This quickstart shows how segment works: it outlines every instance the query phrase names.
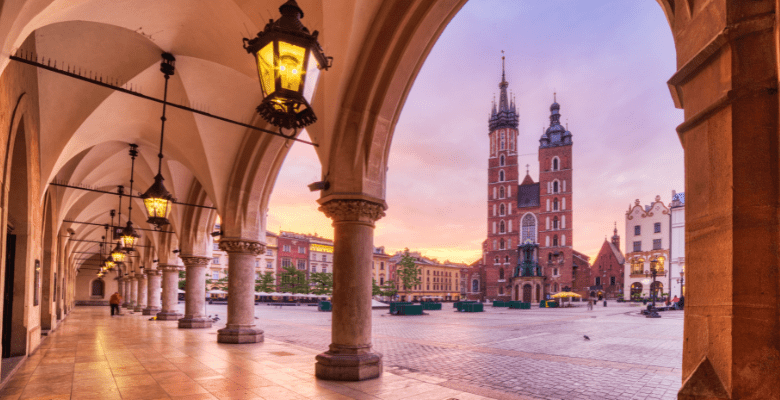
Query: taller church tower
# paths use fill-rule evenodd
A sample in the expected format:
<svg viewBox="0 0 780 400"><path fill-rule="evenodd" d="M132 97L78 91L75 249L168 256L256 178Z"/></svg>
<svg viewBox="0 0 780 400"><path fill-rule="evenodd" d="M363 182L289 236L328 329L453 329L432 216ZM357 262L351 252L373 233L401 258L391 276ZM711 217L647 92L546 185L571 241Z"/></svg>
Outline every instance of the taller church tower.
<svg viewBox="0 0 780 400"><path fill-rule="evenodd" d="M545 288L547 293L555 293L573 287L573 236L572 191L573 187L572 176L573 167L572 158L572 134L560 124L560 106L555 98L550 108L550 127L541 135L539 151L540 175L540 206L539 225L540 263L545 269L544 273L547 277Z"/></svg>
<svg viewBox="0 0 780 400"><path fill-rule="evenodd" d="M507 94L508 83L505 76L504 57L502 57L502 78L499 84L500 96L498 104L494 102L489 121L489 133L490 145L488 169L488 228L487 249L485 263L485 293L487 298L510 299L509 283L517 259L518 233L519 227L516 220L516 203L518 183L517 141L518 133L518 116L514 102Z"/></svg>

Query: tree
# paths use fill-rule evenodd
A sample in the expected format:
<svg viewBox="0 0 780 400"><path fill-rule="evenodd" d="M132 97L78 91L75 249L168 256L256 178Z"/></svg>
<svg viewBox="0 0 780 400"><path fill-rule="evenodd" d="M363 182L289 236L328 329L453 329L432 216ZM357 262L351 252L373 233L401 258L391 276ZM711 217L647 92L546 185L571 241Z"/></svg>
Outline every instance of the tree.
<svg viewBox="0 0 780 400"><path fill-rule="evenodd" d="M283 267L283 271L280 272L280 289L282 292L297 293L309 293L309 282L306 278L305 271L299 270L292 266Z"/></svg>
<svg viewBox="0 0 780 400"><path fill-rule="evenodd" d="M377 284L376 280L372 278L372 296L381 296L382 294L382 287L381 287Z"/></svg>
<svg viewBox="0 0 780 400"><path fill-rule="evenodd" d="M275 292L276 290L275 279L272 272L267 272L259 277L261 278L255 281L255 292Z"/></svg>
<svg viewBox="0 0 780 400"><path fill-rule="evenodd" d="M184 290L186 286L186 276L185 271L179 271L179 277L178 288L182 290Z"/></svg>
<svg viewBox="0 0 780 400"><path fill-rule="evenodd" d="M389 280L385 286L380 286L381 290L381 294L382 296L391 297L395 296L398 292L398 291L395 285L395 282Z"/></svg>
<svg viewBox="0 0 780 400"><path fill-rule="evenodd" d="M408 248L406 248L402 257L397 266L396 274L399 280L399 286L404 288L404 290L408 290L421 283L421 279L419 275L419 269L416 264L414 259L410 254Z"/></svg>
<svg viewBox="0 0 780 400"><path fill-rule="evenodd" d="M333 273L324 273L311 273L310 278L310 283L314 284L312 288L312 293L318 295L324 295L332 293L333 283Z"/></svg>

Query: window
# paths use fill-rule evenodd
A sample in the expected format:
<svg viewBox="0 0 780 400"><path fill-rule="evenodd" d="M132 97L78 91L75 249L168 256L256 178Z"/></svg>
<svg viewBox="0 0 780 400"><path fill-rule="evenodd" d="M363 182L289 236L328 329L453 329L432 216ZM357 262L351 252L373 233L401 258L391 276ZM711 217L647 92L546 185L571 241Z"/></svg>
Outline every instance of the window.
<svg viewBox="0 0 780 400"><path fill-rule="evenodd" d="M212 264L220 264L220 257L216 256L218 257L214 257L212 261Z"/></svg>
<svg viewBox="0 0 780 400"><path fill-rule="evenodd" d="M653 242L653 250L658 250L662 248L662 239L654 239Z"/></svg>
<svg viewBox="0 0 780 400"><path fill-rule="evenodd" d="M260 260L255 260L255 268L260 268Z"/></svg>
<svg viewBox="0 0 780 400"><path fill-rule="evenodd" d="M499 212L500 216L504 216L506 213L506 208L504 204L501 204L499 208ZM503 191L503 188L502 189Z"/></svg>
<svg viewBox="0 0 780 400"><path fill-rule="evenodd" d="M505 248L505 243L504 239L501 239L499 243L500 243L500 250L504 250Z"/></svg>
<svg viewBox="0 0 780 400"><path fill-rule="evenodd" d="M494 264L499 264L499 257L497 256L496 255Z"/></svg>
<svg viewBox="0 0 780 400"><path fill-rule="evenodd" d="M302 246L299 246L298 248L298 252L302 254L305 254L306 252L306 247Z"/></svg>
<svg viewBox="0 0 780 400"><path fill-rule="evenodd" d="M218 280L219 278L219 273L217 272L212 272L212 279L214 280Z"/></svg>
<svg viewBox="0 0 780 400"><path fill-rule="evenodd" d="M287 252L291 252L291 246L289 245L283 245L283 251Z"/></svg>
<svg viewBox="0 0 780 400"><path fill-rule="evenodd" d="M505 224L503 220L499 222L499 233L505 233ZM503 248L503 239L502 241L502 250Z"/></svg>
<svg viewBox="0 0 780 400"><path fill-rule="evenodd" d="M306 270L306 260L303 259L299 259L297 262L297 269L302 270Z"/></svg>
<svg viewBox="0 0 780 400"><path fill-rule="evenodd" d="M284 268L292 267L293 265L291 258L285 257L281 259L281 266Z"/></svg>
<svg viewBox="0 0 780 400"><path fill-rule="evenodd" d="M311 257L313 261L316 261L316 254L312 253L311 252Z"/></svg>
<svg viewBox="0 0 780 400"><path fill-rule="evenodd" d="M504 289L503 291L504 287L503 286L499 286L499 290L498 293L499 295L503 295L504 293Z"/></svg>
<svg viewBox="0 0 780 400"><path fill-rule="evenodd" d="M553 201L553 211L558 211L559 207L559 203L557 198L556 197Z"/></svg>
<svg viewBox="0 0 780 400"><path fill-rule="evenodd" d="M503 199L504 197L505 199L505 189L503 186L499 188L499 198Z"/></svg>
<svg viewBox="0 0 780 400"><path fill-rule="evenodd" d="M326 266L322 266L322 271L323 273L327 273L327 268Z"/></svg>
<svg viewBox="0 0 780 400"><path fill-rule="evenodd" d="M317 271L317 266L316 264L312 264L311 268L311 272L314 273L318 272Z"/></svg>
<svg viewBox="0 0 780 400"><path fill-rule="evenodd" d="M554 268L553 273L554 276L557 276L558 274L558 268Z"/></svg>
<svg viewBox="0 0 780 400"><path fill-rule="evenodd" d="M641 226L637 225L634 228L634 234L636 235L640 235L641 233Z"/></svg>
<svg viewBox="0 0 780 400"><path fill-rule="evenodd" d="M535 242L535 218L530 213L523 217L522 223L521 234L522 232L521 239L524 242L527 238Z"/></svg>
<svg viewBox="0 0 780 400"><path fill-rule="evenodd" d="M215 251L219 251L219 243L217 242L218 243L213 243L213 250Z"/></svg>
<svg viewBox="0 0 780 400"><path fill-rule="evenodd" d="M505 164L505 157L506 156L502 155L500 157L500 166L504 166Z"/></svg>
<svg viewBox="0 0 780 400"><path fill-rule="evenodd" d="M478 292L479 290L479 282L477 279L473 279L475 280L472 280L472 292Z"/></svg>
<svg viewBox="0 0 780 400"><path fill-rule="evenodd" d="M553 285L553 290L554 292L558 292L559 291L557 282L556 284Z"/></svg>
<svg viewBox="0 0 780 400"><path fill-rule="evenodd" d="M380 285L384 285L384 277L380 277Z"/></svg>
<svg viewBox="0 0 780 400"><path fill-rule="evenodd" d="M554 235L553 238L552 246L555 247L559 246L558 245L558 236L556 235Z"/></svg>
<svg viewBox="0 0 780 400"><path fill-rule="evenodd" d="M553 218L553 229L556 230L559 228L559 221L557 216Z"/></svg>
<svg viewBox="0 0 780 400"><path fill-rule="evenodd" d="M327 255L322 255L322 261L325 262L327 261Z"/></svg>
<svg viewBox="0 0 780 400"><path fill-rule="evenodd" d="M559 189L559 185L558 181L554 181L553 184L553 193L558 193Z"/></svg>
<svg viewBox="0 0 780 400"><path fill-rule="evenodd" d="M499 172L499 181L502 182L504 181L504 171L502 170L500 171Z"/></svg>
<svg viewBox="0 0 780 400"><path fill-rule="evenodd" d="M641 274L643 273L643 269L644 261L643 259L639 259L631 262L631 274L636 275Z"/></svg>
<svg viewBox="0 0 780 400"><path fill-rule="evenodd" d="M97 279L92 282L91 291L91 296L95 296L104 297L104 291L105 285L103 280L101 279Z"/></svg>
<svg viewBox="0 0 780 400"><path fill-rule="evenodd" d="M380 270L384 270L384 262L380 262Z"/></svg>
<svg viewBox="0 0 780 400"><path fill-rule="evenodd" d="M611 286L615 286L616 284L616 278L615 276L611 276L610 279L610 284Z"/></svg>
<svg viewBox="0 0 780 400"><path fill-rule="evenodd" d="M596 277L595 280L595 285L597 286L601 285L601 279L600 277Z"/></svg>
<svg viewBox="0 0 780 400"><path fill-rule="evenodd" d="M559 168L559 161L557 157L555 158L553 158L552 166L552 170L555 171L557 171Z"/></svg>
<svg viewBox="0 0 780 400"><path fill-rule="evenodd" d="M271 256L273 256L273 250L269 248L267 248L266 253L266 255Z"/></svg>
<svg viewBox="0 0 780 400"><path fill-rule="evenodd" d="M273 269L273 262L271 261L267 261L266 268L269 269Z"/></svg>
<svg viewBox="0 0 780 400"><path fill-rule="evenodd" d="M634 252L638 252L642 251L641 248L641 241L637 241L633 242L633 250Z"/></svg>
<svg viewBox="0 0 780 400"><path fill-rule="evenodd" d="M505 256L505 264L509 264L509 256Z"/></svg>
<svg viewBox="0 0 780 400"><path fill-rule="evenodd" d="M661 223L654 223L654 233L660 233L661 231Z"/></svg>
<svg viewBox="0 0 780 400"><path fill-rule="evenodd" d="M505 133L502 131L500 135L500 149L503 150L504 150L506 146L504 145L506 144L505 139Z"/></svg>

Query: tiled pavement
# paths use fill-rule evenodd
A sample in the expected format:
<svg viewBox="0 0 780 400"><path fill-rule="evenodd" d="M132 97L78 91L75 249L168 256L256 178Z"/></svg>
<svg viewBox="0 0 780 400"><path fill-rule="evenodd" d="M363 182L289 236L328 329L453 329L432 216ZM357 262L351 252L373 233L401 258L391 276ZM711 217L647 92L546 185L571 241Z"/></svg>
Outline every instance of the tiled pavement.
<svg viewBox="0 0 780 400"><path fill-rule="evenodd" d="M174 321L151 321L139 314L110 318L107 308L77 307L66 320L23 365L0 393L0 399L144 399L167 398L198 399L475 399L483 398L521 399L674 399L679 388L682 341L682 312L671 312L656 320L636 316L637 309L614 305L589 312L583 308L516 310L486 308L485 314L455 314L447 303L444 310L417 317L388 316L385 310L374 310L374 343L376 350L384 354L385 373L381 379L352 383L317 381L313 376L314 356L330 344L330 313L317 312L315 307L256 307L258 326L265 330L266 340L263 344L217 345L215 331L224 325L225 306L209 306L208 313L219 313L223 323L206 330L179 330Z"/></svg>

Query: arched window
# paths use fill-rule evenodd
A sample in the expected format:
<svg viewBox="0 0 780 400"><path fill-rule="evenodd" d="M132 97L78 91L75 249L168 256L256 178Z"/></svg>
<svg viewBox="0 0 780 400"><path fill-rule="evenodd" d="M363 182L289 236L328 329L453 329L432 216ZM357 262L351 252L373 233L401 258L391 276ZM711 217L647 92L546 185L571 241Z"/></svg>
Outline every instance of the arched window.
<svg viewBox="0 0 780 400"><path fill-rule="evenodd" d="M479 290L479 282L477 279L473 279L475 280L472 280L472 292L478 292Z"/></svg>
<svg viewBox="0 0 780 400"><path fill-rule="evenodd" d="M499 198L503 199L504 197L505 199L505 189L503 186L499 188Z"/></svg>
<svg viewBox="0 0 780 400"><path fill-rule="evenodd" d="M529 213L524 216L522 221L521 236L521 241L525 243L525 240L529 239L536 242L535 233L535 219L533 215Z"/></svg>
<svg viewBox="0 0 780 400"><path fill-rule="evenodd" d="M502 182L504 181L504 176L505 178L504 171L502 170L500 171L499 172L499 181Z"/></svg>
<svg viewBox="0 0 780 400"><path fill-rule="evenodd" d="M499 271L499 279L505 279L505 273L504 268L500 268Z"/></svg>
<svg viewBox="0 0 780 400"><path fill-rule="evenodd" d="M558 245L558 237L559 236L555 235L553 237L552 245L553 247L557 247Z"/></svg>
<svg viewBox="0 0 780 400"><path fill-rule="evenodd" d="M91 296L95 296L104 297L105 285L103 280L101 279L97 279L92 282L91 291Z"/></svg>
<svg viewBox="0 0 780 400"><path fill-rule="evenodd" d="M506 156L502 155L500 157L500 166L504 166L505 164L505 157Z"/></svg>
<svg viewBox="0 0 780 400"><path fill-rule="evenodd" d="M548 253L548 261L552 261L552 253Z"/></svg>
<svg viewBox="0 0 780 400"><path fill-rule="evenodd" d="M502 219L499 224L499 232L503 234L504 232L505 234L505 223ZM501 246L503 250L503 238L501 241ZM502 206L503 208L503 205ZM503 216L503 213L502 214Z"/></svg>
<svg viewBox="0 0 780 400"><path fill-rule="evenodd" d="M502 217L503 216L506 214L506 208L504 204L501 204L499 208L499 213ZM503 192L503 187L502 190Z"/></svg>
<svg viewBox="0 0 780 400"><path fill-rule="evenodd" d="M506 146L505 147L506 142L505 137L505 132L502 131L500 135L500 150L504 150Z"/></svg>
<svg viewBox="0 0 780 400"><path fill-rule="evenodd" d="M556 230L559 228L559 221L557 216L553 218L553 229ZM557 244L557 239L556 242Z"/></svg>
<svg viewBox="0 0 780 400"><path fill-rule="evenodd" d="M553 193L558 193L559 189L559 184L557 180L553 182Z"/></svg>
<svg viewBox="0 0 780 400"><path fill-rule="evenodd" d="M557 171L559 168L559 161L557 157L554 157L552 161L552 169L553 171Z"/></svg>
<svg viewBox="0 0 780 400"><path fill-rule="evenodd" d="M503 295L504 294L503 291L504 293L503 288L504 290L503 286L499 286L499 290L498 293L499 295Z"/></svg>
<svg viewBox="0 0 780 400"><path fill-rule="evenodd" d="M559 203L557 198L554 198L553 203L553 211L558 211L559 207Z"/></svg>
<svg viewBox="0 0 780 400"><path fill-rule="evenodd" d="M505 248L505 243L504 239L501 239L499 243L500 244L499 248L500 250L504 250Z"/></svg>
<svg viewBox="0 0 780 400"><path fill-rule="evenodd" d="M495 264L499 264L499 258L497 255L495 258Z"/></svg>
<svg viewBox="0 0 780 400"><path fill-rule="evenodd" d="M509 264L509 256L505 256L505 263L508 264Z"/></svg>

